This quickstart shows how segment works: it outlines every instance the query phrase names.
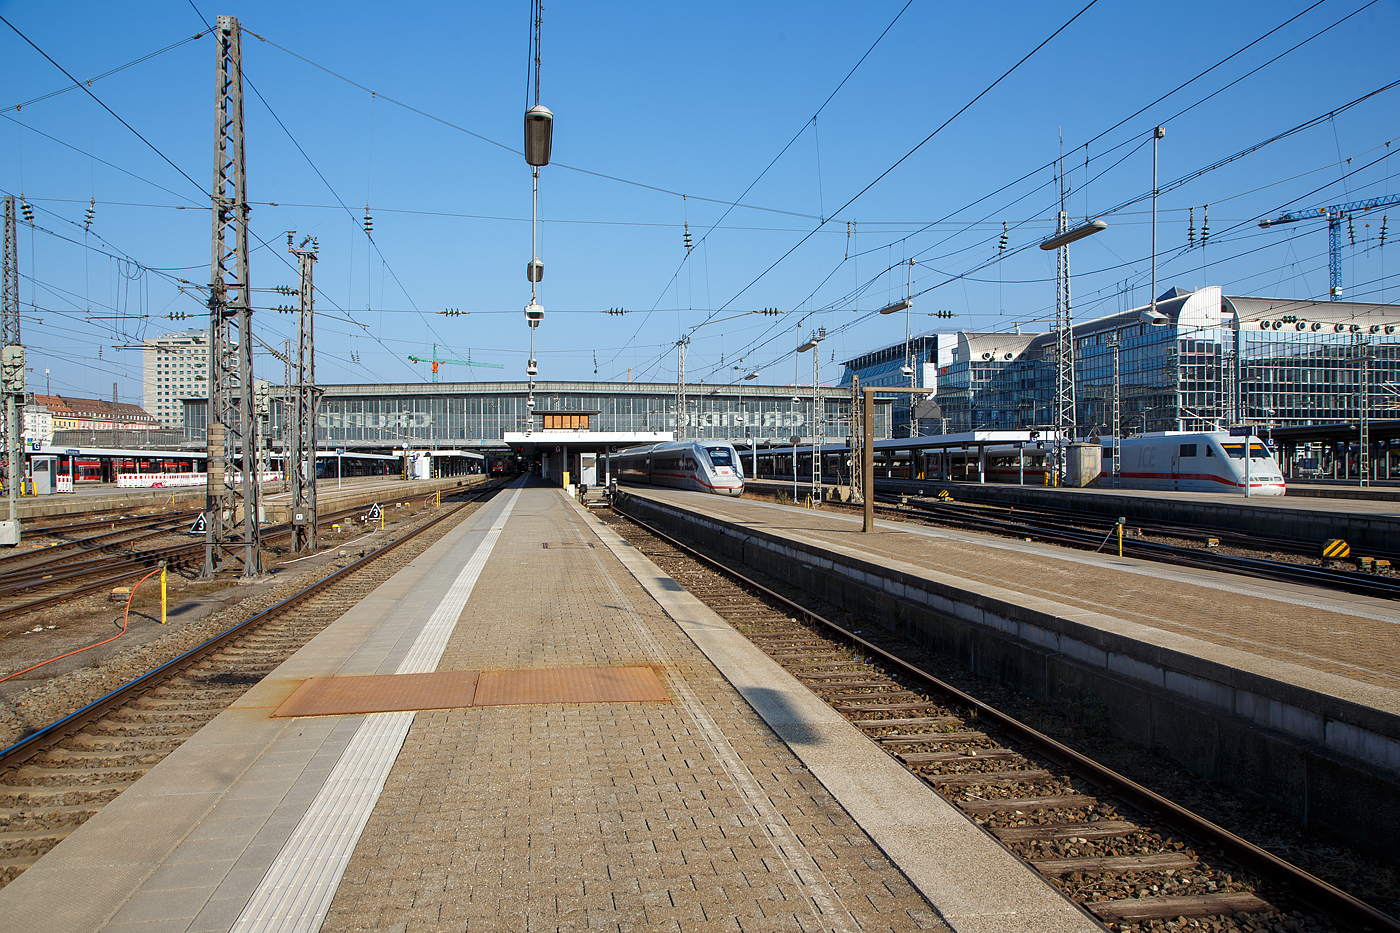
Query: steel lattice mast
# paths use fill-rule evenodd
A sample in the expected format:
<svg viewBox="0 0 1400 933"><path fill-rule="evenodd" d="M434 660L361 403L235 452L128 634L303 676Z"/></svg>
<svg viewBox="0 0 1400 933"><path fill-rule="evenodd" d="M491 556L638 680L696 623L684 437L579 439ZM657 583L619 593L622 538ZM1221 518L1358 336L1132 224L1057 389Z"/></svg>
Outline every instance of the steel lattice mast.
<svg viewBox="0 0 1400 933"><path fill-rule="evenodd" d="M0 375L3 381L3 439L4 472L8 502L6 543L18 544L20 532L16 507L16 497L23 473L22 429L21 424L24 393L24 358L20 332L19 293L17 262L16 203L14 196L4 196L3 286L0 290L0 316L3 326L0 330Z"/></svg>
<svg viewBox="0 0 1400 933"><path fill-rule="evenodd" d="M1055 326L1056 336L1056 368L1055 423L1061 445L1073 440L1076 421L1075 404L1076 400L1069 261L1067 245L1060 245L1057 250L1057 289ZM1064 234L1068 229L1068 215L1063 209L1058 213L1057 234Z"/></svg>
<svg viewBox="0 0 1400 933"><path fill-rule="evenodd" d="M299 247L292 247L292 234L288 233L288 250L298 257L300 273L299 304L299 339L296 360L297 379L292 391L291 449L287 464L291 479L293 527L293 549L298 552L315 551L318 546L316 480L317 397L314 372L313 265L317 260L317 247L314 239L307 237Z"/></svg>
<svg viewBox="0 0 1400 933"><path fill-rule="evenodd" d="M263 576L260 548L260 488L253 461L255 421L247 222L249 211L246 187L240 29L237 17L219 16L216 31L216 139L212 194L212 246L210 292L210 386L208 432L208 480L206 500L206 551L203 575L206 579L235 560L242 562L244 579Z"/></svg>

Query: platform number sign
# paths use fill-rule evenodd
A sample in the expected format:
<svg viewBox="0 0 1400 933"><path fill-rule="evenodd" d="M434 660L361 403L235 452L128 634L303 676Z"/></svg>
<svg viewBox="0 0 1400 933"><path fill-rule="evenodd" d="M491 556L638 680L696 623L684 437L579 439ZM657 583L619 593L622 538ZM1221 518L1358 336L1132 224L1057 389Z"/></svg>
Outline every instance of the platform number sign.
<svg viewBox="0 0 1400 933"><path fill-rule="evenodd" d="M203 536L207 534L208 528L207 514L202 512L186 534Z"/></svg>
<svg viewBox="0 0 1400 933"><path fill-rule="evenodd" d="M367 516L367 520L372 522L381 521L383 517L383 515L380 504L375 503L372 507Z"/></svg>

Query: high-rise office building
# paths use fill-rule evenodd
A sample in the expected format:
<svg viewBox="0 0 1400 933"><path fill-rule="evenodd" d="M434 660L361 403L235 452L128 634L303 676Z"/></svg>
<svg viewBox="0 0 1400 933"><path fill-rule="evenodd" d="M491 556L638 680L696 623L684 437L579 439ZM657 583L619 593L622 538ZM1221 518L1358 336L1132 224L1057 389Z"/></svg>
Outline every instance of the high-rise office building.
<svg viewBox="0 0 1400 933"><path fill-rule="evenodd" d="M184 422L184 399L207 399L209 383L209 343L207 329L193 329L182 332L168 334L144 340L143 363L143 407L163 424L172 427L182 427Z"/></svg>

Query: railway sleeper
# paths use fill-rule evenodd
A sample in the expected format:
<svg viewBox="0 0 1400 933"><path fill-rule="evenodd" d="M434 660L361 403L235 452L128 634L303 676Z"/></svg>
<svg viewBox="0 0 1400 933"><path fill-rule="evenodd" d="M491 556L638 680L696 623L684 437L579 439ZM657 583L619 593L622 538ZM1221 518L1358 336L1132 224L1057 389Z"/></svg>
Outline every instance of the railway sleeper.
<svg viewBox="0 0 1400 933"><path fill-rule="evenodd" d="M985 733L974 731L952 731L954 732L900 733L870 736L883 746L893 745L914 744L969 743L987 740Z"/></svg>
<svg viewBox="0 0 1400 933"><path fill-rule="evenodd" d="M127 758L135 756L158 755L164 756L180 746L191 733L172 736L101 736L85 732L75 737L71 750L60 753L50 751L46 756L50 761L69 760L108 760L116 757Z"/></svg>
<svg viewBox="0 0 1400 933"><path fill-rule="evenodd" d="M897 718L880 720L872 719L857 720L853 723L863 730L889 728L908 728L924 726L961 725L963 720L953 717L922 717L920 718Z"/></svg>
<svg viewBox="0 0 1400 933"><path fill-rule="evenodd" d="M198 712L210 712L216 715L229 705L218 700L199 701L181 697L170 697L165 695L163 686L159 692L154 691L132 702L131 706L135 712L194 714Z"/></svg>
<svg viewBox="0 0 1400 933"><path fill-rule="evenodd" d="M944 709L941 705L925 701L893 704L865 704L861 703L845 704L834 707L838 712L853 714L867 712L905 711L923 710L940 711ZM902 694L884 694L880 695L898 697ZM959 721L949 717L944 717L950 722ZM904 691L902 695L916 696Z"/></svg>
<svg viewBox="0 0 1400 933"><path fill-rule="evenodd" d="M14 771L11 787L23 786L72 787L93 784L133 783L150 770L146 767L87 768L46 768L29 763Z"/></svg>
<svg viewBox="0 0 1400 933"><path fill-rule="evenodd" d="M0 832L0 859L38 857L50 850L70 834L72 829L43 833L20 833Z"/></svg>
<svg viewBox="0 0 1400 933"><path fill-rule="evenodd" d="M71 823L81 823L101 809L100 802L78 805L43 807L26 807L20 808L0 807L0 821L14 831L35 828L23 825L30 821L45 829L54 828Z"/></svg>
<svg viewBox="0 0 1400 933"><path fill-rule="evenodd" d="M1047 771L1039 769L1028 769L987 772L971 772L956 774L926 774L918 772L921 778L932 785L941 788L946 787L985 784L992 785L1019 784L1023 783L1030 784L1051 780L1057 777Z"/></svg>
<svg viewBox="0 0 1400 933"><path fill-rule="evenodd" d="M1215 894L1184 896L1150 896L1084 903L1085 907L1101 920L1113 922L1173 919L1178 917L1193 918L1212 916L1226 916L1238 914L1261 914L1275 909L1268 902L1248 893L1221 893Z"/></svg>
<svg viewBox="0 0 1400 933"><path fill-rule="evenodd" d="M84 734L95 739L110 741L125 738L136 738L169 736L187 738L194 735L210 719L203 719L191 722L190 717L177 717L172 714L168 722L153 721L137 722L124 721L118 722L99 721L90 725Z"/></svg>
<svg viewBox="0 0 1400 933"><path fill-rule="evenodd" d="M985 827L1001 841L1008 843L1044 840L1085 838L1107 838L1121 836L1137 831L1141 828L1132 822L1118 820L1103 820L1089 823L1059 823L1001 827Z"/></svg>
<svg viewBox="0 0 1400 933"><path fill-rule="evenodd" d="M1075 873L1107 873L1122 874L1136 871L1153 870L1160 871L1190 869L1199 863L1194 855L1176 852L1165 852L1147 855L1127 856L1097 856L1054 859L1028 860L1041 874L1052 877Z"/></svg>
<svg viewBox="0 0 1400 933"><path fill-rule="evenodd" d="M905 763L911 765L917 765L970 762L983 760L996 759L1021 758L1019 752L1002 748L981 748L950 751L897 753L896 757Z"/></svg>
<svg viewBox="0 0 1400 933"><path fill-rule="evenodd" d="M12 786L0 785L0 806L12 809L27 809L31 807L52 808L67 806L83 806L91 803L109 801L131 786L131 782L108 784L93 784L76 787L59 785L53 786Z"/></svg>
<svg viewBox="0 0 1400 933"><path fill-rule="evenodd" d="M1048 810L1089 808L1098 804L1096 798L1079 794L1063 794L1046 796L1007 798L958 798L953 801L962 811L970 815L990 815L998 813L1018 813Z"/></svg>

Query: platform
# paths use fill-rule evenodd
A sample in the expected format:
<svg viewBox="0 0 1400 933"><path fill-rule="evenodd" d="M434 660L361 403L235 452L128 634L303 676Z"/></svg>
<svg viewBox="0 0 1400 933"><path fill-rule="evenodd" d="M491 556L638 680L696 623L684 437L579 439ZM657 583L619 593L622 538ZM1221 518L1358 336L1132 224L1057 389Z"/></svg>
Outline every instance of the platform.
<svg viewBox="0 0 1400 933"><path fill-rule="evenodd" d="M1084 931L1102 929L1088 918L560 490L524 477L479 510L316 638L0 893L0 931L75 931L512 930L835 931L839 930ZM300 705L283 713L328 712L306 703L379 703L359 687L398 676L399 711L278 716L290 698ZM419 697L420 711L402 710L404 696Z"/></svg>
<svg viewBox="0 0 1400 933"><path fill-rule="evenodd" d="M862 534L860 515L643 487L624 487L621 509L722 552L921 642L960 664L1052 703L1094 702L1112 730L1147 747L1163 749L1198 774L1238 787L1303 820L1335 829L1362 845L1389 845L1400 826L1400 609L1390 601L909 522L878 521L876 533Z"/></svg>
<svg viewBox="0 0 1400 933"><path fill-rule="evenodd" d="M955 499L972 502L1069 508L1113 520L1121 515L1140 522L1162 521L1267 536L1273 535L1320 543L1332 537L1346 540L1355 548L1372 548L1387 552L1394 551L1400 541L1400 502L1386 497L1334 498L1298 493L1290 486L1286 496L1244 496L1240 494L1174 491L1055 487L993 483L982 484L877 478L877 491L884 493L936 496L945 487ZM792 484L770 479L762 486L775 490L792 489ZM799 491L805 494L805 484L798 484Z"/></svg>

